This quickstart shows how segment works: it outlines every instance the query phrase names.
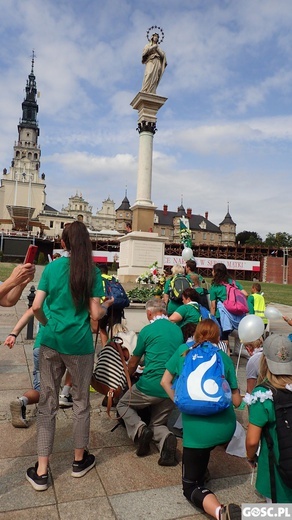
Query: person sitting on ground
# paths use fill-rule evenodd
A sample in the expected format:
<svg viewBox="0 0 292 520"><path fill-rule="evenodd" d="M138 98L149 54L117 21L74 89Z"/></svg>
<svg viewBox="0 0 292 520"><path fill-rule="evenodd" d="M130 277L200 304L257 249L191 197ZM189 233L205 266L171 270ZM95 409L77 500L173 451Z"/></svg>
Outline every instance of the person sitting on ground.
<svg viewBox="0 0 292 520"><path fill-rule="evenodd" d="M170 432L167 426L168 416L174 408L174 404L160 385L160 381L165 369L165 364L183 341L183 336L179 327L169 321L167 316L165 303L160 299L151 299L146 304L146 314L150 323L142 328L138 336L137 345L128 364L130 376L136 371L142 357L144 356L144 369L138 381L133 386L131 392L127 391L119 401L117 407L118 414L123 418L128 435L133 441L137 441L138 445L136 454L141 457L149 454L151 441L155 442L160 453L158 464L164 466L176 466L176 449L177 441L175 435ZM151 417L148 427L136 412L149 406L151 410Z"/></svg>
<svg viewBox="0 0 292 520"><path fill-rule="evenodd" d="M260 363L260 371L258 379L258 385L253 391L246 401L249 408L249 420L246 439L246 447L248 460L252 467L258 464L256 483L256 489L262 496L266 497L266 502L271 502L272 496L272 491L269 458L269 451L265 435L262 430L267 427L273 442L273 448L277 461L279 456L279 446L276 425L276 417L272 391L269 387L281 390L291 391L292 387L292 343L285 335L279 334L271 334L263 343L263 352ZM292 489L285 484L280 475L276 464L274 464L274 483L277 503L292 503ZM259 445L261 446L258 458L257 456ZM287 458L289 450L284 450Z"/></svg>
<svg viewBox="0 0 292 520"><path fill-rule="evenodd" d="M183 335L183 339L186 344L194 344L194 335L197 325L198 324L193 323L189 323L185 325L183 331L182 329Z"/></svg>
<svg viewBox="0 0 292 520"><path fill-rule="evenodd" d="M199 296L196 290L192 288L188 288L183 291L182 301L182 305L178 307L174 313L169 317L169 320L179 325L182 331L184 335L184 327L189 323L197 324L202 318L200 311L199 304Z"/></svg>
<svg viewBox="0 0 292 520"><path fill-rule="evenodd" d="M5 281L1 283L0 288L0 305L4 307L10 307L15 305L18 301L24 289L29 282L32 281L35 273L35 266L30 263L25 264L21 264L15 267L9 277Z"/></svg>
<svg viewBox="0 0 292 520"><path fill-rule="evenodd" d="M261 294L261 287L260 283L253 283L251 289L251 294L248 296L247 301L248 306L249 310L249 314L254 314L258 316L262 319L264 324L266 329L266 327L268 322L268 320L265 316L265 311L266 307L265 300L263 294Z"/></svg>
<svg viewBox="0 0 292 520"><path fill-rule="evenodd" d="M233 362L224 352L217 350L224 364L226 379L230 386L232 394L232 402L228 408L214 415L203 416L182 414L183 436L182 484L184 496L196 507L218 520L228 519L233 520L241 520L241 511L239 506L233 503L223 507L212 491L205 486L205 477L211 452L217 445L226 445L231 439L236 429L236 418L233 405L237 407L241 404L241 397L239 391ZM182 344L176 351L166 364L166 369L161 381L161 385L172 400L174 399L173 379L182 373L186 353L188 349L186 344ZM215 345L218 344L220 333L218 325L212 319L205 319L198 324L195 332L194 339L197 344L208 341Z"/></svg>
<svg viewBox="0 0 292 520"><path fill-rule="evenodd" d="M137 342L137 334L132 330L129 331L125 324L118 323L113 326L112 331L112 336L121 338L123 341L123 347L127 348L130 356L131 356L136 346ZM106 394L102 402L102 406L107 407L108 401L108 397ZM113 406L117 406L118 398L113 397ZM133 378L131 378L131 379L133 383Z"/></svg>
<svg viewBox="0 0 292 520"><path fill-rule="evenodd" d="M137 334L132 330L129 331L125 324L120 323L116 323L113 327L112 331L113 337L117 337L116 336L120 337L123 341L123 347L126 347L128 350L130 355L132 355L137 343Z"/></svg>
<svg viewBox="0 0 292 520"><path fill-rule="evenodd" d="M112 306L108 313L101 319L98 321L97 330L93 325L93 332L100 333L100 339L102 347L105 346L109 338L109 331L111 331L114 325L120 323L124 317L124 310L121 308L117 308L114 306ZM105 279L111 280L113 276L108 274L108 268L106 264L100 264L99 267L101 273L103 284L104 289L105 287ZM104 299L101 300L103 303Z"/></svg>
<svg viewBox="0 0 292 520"><path fill-rule="evenodd" d="M254 341L247 343L243 343L244 348L245 348L250 356L247 362L246 367L247 393L250 394L256 385L259 374L260 361L262 356L263 350L263 339L262 337Z"/></svg>
<svg viewBox="0 0 292 520"><path fill-rule="evenodd" d="M182 305L182 300L176 300L172 299L172 294L171 283L174 277L178 275L185 276L184 268L182 265L176 264L171 268L172 276L166 280L163 291L163 295L162 298L165 303L167 308L167 313L169 317L180 305ZM191 281L190 278L186 276L190 283L191 285Z"/></svg>

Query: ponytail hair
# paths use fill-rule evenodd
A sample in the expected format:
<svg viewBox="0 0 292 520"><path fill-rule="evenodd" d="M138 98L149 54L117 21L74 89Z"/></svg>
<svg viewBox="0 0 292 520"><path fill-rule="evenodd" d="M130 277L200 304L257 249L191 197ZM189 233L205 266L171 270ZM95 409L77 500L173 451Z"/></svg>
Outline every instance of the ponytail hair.
<svg viewBox="0 0 292 520"><path fill-rule="evenodd" d="M92 259L92 246L86 226L80 221L75 221L64 228L62 235L62 240L64 241L67 251L70 252L70 289L74 304L77 310L83 307L88 308L95 276L95 271Z"/></svg>
<svg viewBox="0 0 292 520"><path fill-rule="evenodd" d="M197 343L201 343L205 341L210 341L211 343L218 344L220 337L220 331L218 326L216 322L215 322L211 319L205 319L201 321L197 325L194 337Z"/></svg>

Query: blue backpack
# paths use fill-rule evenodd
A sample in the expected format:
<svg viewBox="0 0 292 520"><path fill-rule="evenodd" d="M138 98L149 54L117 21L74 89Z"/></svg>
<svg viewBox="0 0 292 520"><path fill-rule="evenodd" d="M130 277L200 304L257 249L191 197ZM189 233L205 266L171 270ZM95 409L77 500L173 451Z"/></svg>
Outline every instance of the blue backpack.
<svg viewBox="0 0 292 520"><path fill-rule="evenodd" d="M220 332L220 337L222 331L221 326L217 319L214 315L211 314L210 310L205 307L199 303L195 302L193 302L192 305L200 312L201 316L201 320L207 319L211 319L218 325Z"/></svg>
<svg viewBox="0 0 292 520"><path fill-rule="evenodd" d="M191 415L205 416L217 414L229 407L232 401L231 396L231 390L229 384L225 378L224 371L224 365L220 354L218 348L208 341L200 344L196 344L187 351L181 375L175 381L173 387L175 391L174 401L179 410L184 413Z"/></svg>
<svg viewBox="0 0 292 520"><path fill-rule="evenodd" d="M129 307L130 303L129 299L121 283L117 281L113 275L111 279L106 278L102 278L104 283L105 295L110 298L114 296L114 302L111 308L118 309L123 309Z"/></svg>

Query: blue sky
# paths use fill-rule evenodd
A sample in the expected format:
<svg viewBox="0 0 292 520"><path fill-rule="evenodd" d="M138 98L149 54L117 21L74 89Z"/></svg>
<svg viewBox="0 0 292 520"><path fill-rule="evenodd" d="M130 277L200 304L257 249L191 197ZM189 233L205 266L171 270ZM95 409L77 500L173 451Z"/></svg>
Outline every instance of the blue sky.
<svg viewBox="0 0 292 520"><path fill-rule="evenodd" d="M256 231L264 238L268 232L286 231L291 234L292 164L292 8L290 0L102 0L10 0L1 4L0 34L0 108L1 118L0 153L2 168L10 166L27 76L30 71L32 48L36 52L35 70L39 99L40 144L42 152L40 171L46 174L48 204L60 210L77 191L92 205L94 214L108 196L115 201L117 207L123 199L126 189L131 204L135 203L139 136L136 130L138 113L129 105L141 87L144 71L141 58L148 28L156 24L164 29L165 37L161 47L166 53L168 65L157 91L168 100L158 114L157 131L154 138L152 200L160 210L165 203L174 212L183 200L184 208L192 208L194 214L209 212L209 219L217 225L224 219L228 204L238 232L245 230Z"/></svg>

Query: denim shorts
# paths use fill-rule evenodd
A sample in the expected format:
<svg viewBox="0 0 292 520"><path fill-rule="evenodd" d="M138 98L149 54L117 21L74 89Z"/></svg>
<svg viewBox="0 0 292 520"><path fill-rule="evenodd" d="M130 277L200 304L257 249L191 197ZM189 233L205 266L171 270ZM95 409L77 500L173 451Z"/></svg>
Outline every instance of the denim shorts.
<svg viewBox="0 0 292 520"><path fill-rule="evenodd" d="M40 380L39 361L39 354L40 348L37 348L33 349L33 359L34 363L33 378L33 389L39 392L40 392Z"/></svg>

